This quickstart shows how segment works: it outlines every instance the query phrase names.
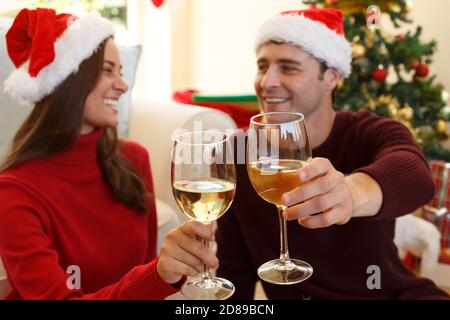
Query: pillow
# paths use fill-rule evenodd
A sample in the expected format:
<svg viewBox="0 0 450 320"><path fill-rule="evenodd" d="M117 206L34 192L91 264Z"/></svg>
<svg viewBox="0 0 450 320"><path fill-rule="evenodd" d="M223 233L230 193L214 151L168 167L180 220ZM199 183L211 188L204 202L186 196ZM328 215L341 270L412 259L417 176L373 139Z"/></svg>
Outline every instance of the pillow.
<svg viewBox="0 0 450 320"><path fill-rule="evenodd" d="M132 100L131 95L135 80L136 72L141 52L142 49L140 45L130 46L123 46L119 45L118 48L122 66L123 79L127 84L129 88L127 92L120 99L118 103L119 113L119 122L118 133L120 138L127 138L128 136L131 104Z"/></svg>
<svg viewBox="0 0 450 320"><path fill-rule="evenodd" d="M30 111L30 108L21 104L3 92L3 83L12 71L14 66L7 53L6 48L6 43L5 39L6 29L0 28L0 163L5 155L14 135L18 128Z"/></svg>
<svg viewBox="0 0 450 320"><path fill-rule="evenodd" d="M0 161L4 156L17 129L24 120L31 110L31 108L21 104L3 92L3 83L12 71L14 66L7 53L6 46L5 36L7 29L0 27L0 120ZM134 84L136 71L141 51L141 46L137 45L135 46L118 46L122 64L123 77L129 87L128 92L122 96L118 104L119 110L119 125L118 129L119 137L124 138L128 136L130 110L131 106L131 92Z"/></svg>

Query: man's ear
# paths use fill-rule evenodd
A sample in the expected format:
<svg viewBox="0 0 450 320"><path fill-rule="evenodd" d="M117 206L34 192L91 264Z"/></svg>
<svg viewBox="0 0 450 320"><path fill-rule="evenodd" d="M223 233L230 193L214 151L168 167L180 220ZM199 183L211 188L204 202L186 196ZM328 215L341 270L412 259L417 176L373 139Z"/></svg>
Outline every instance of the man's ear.
<svg viewBox="0 0 450 320"><path fill-rule="evenodd" d="M324 73L324 80L326 87L326 89L331 91L337 87L341 78L339 73L336 69L332 68L328 68Z"/></svg>

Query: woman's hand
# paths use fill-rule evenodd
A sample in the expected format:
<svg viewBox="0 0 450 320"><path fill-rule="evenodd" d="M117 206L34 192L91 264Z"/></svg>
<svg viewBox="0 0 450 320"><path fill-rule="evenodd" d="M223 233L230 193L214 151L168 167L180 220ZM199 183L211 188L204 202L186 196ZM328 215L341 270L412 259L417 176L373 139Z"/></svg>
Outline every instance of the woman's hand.
<svg viewBox="0 0 450 320"><path fill-rule="evenodd" d="M162 245L159 259L157 265L157 272L163 280L170 284L178 282L184 275L189 276L194 276L203 271L204 264L211 268L218 268L218 258L204 245L202 240L211 240L213 237L213 224L206 225L196 221L187 221L179 227L171 230L166 236Z"/></svg>

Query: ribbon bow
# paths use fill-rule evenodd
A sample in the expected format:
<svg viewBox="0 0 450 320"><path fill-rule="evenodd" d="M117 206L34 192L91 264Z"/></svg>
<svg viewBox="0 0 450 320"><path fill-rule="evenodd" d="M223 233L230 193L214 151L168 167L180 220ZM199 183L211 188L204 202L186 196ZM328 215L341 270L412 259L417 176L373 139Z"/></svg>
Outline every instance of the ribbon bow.
<svg viewBox="0 0 450 320"><path fill-rule="evenodd" d="M38 8L34 10L24 9L20 11L6 35L7 51L16 68L18 68L29 59L28 73L33 77L37 76L40 70L52 62L55 57L54 45L55 41L66 29L71 22L75 17L69 14L58 14L52 9L42 8Z"/></svg>

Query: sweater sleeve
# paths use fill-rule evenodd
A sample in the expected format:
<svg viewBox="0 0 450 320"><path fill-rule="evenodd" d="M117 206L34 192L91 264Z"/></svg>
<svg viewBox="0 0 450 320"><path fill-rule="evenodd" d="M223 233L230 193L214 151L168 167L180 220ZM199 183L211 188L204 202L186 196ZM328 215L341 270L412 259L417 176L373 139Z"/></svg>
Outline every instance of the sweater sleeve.
<svg viewBox="0 0 450 320"><path fill-rule="evenodd" d="M72 289L69 284L71 274L67 274L59 263L58 254L49 236L49 228L46 222L45 215L41 214L43 210L41 206L31 195L17 187L0 182L0 234L0 254L3 260L11 287L24 299L140 299L162 299L178 291L162 280L157 273L156 268L157 258L144 265L137 266L124 275L119 281L92 293L85 293L79 289Z"/></svg>
<svg viewBox="0 0 450 320"><path fill-rule="evenodd" d="M413 140L411 135L406 127L395 121L378 117L377 120L368 123L369 120L363 120L360 125L361 131L361 141L372 141L374 142L366 147L370 164L360 168L354 172L362 172L367 174L377 181L381 187L383 196L383 204L378 214L370 219L395 218L412 212L422 205L430 201L434 193L434 187L428 164L421 151Z"/></svg>

